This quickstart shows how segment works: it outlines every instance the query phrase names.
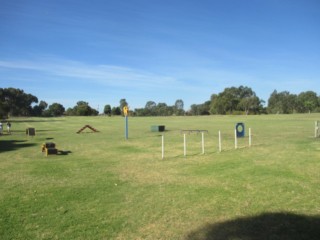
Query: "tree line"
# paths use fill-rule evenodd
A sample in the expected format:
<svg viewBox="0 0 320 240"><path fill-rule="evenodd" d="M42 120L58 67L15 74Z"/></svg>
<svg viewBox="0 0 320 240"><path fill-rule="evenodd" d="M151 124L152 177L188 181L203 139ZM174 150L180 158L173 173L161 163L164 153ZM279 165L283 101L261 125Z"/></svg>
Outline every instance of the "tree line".
<svg viewBox="0 0 320 240"><path fill-rule="evenodd" d="M184 103L182 99L177 99L173 105L168 105L165 103L157 103L151 100L147 101L144 108L140 108L130 109L129 114L132 116L165 116L204 115L213 115L217 114L221 115L232 114L279 114L302 113L320 112L320 98L315 91L310 91L302 92L299 94L292 94L287 91L278 92L276 89L271 94L265 107L265 101L259 98L253 90L249 87L243 86L226 88L220 93L211 95L210 99L200 104L192 104L189 110L184 110ZM31 94L25 93L23 90L15 88L0 88L0 117L21 116L35 116L52 117L65 115L68 116L95 116L100 115L98 111L90 106L88 102L82 101L78 101L74 107L66 109L61 103L54 103L49 105L44 101ZM112 107L108 104L104 105L103 114L110 116L117 115L121 115L123 107L129 105L125 98L119 100L119 106Z"/></svg>
<svg viewBox="0 0 320 240"><path fill-rule="evenodd" d="M95 116L99 114L98 111L90 107L88 103L84 101L78 101L76 105L72 108L65 109L63 105L59 103L54 103L49 105L43 100L39 101L37 97L31 94L25 93L23 90L15 88L0 88L0 116L1 118L13 116L32 116L53 117L65 115L80 116Z"/></svg>

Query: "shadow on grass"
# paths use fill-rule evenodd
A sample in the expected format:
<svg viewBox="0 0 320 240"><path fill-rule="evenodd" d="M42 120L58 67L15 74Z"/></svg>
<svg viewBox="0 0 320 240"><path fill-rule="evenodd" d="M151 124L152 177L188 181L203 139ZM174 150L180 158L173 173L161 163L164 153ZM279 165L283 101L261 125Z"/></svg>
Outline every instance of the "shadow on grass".
<svg viewBox="0 0 320 240"><path fill-rule="evenodd" d="M57 156L58 155L67 155L73 152L70 151L58 150Z"/></svg>
<svg viewBox="0 0 320 240"><path fill-rule="evenodd" d="M11 133L9 134L6 133L6 135L12 135L19 134L23 133L23 134L27 135L26 132L26 130L11 130ZM41 129L39 130L35 129L36 131L36 135L38 131L39 132L54 132L57 130L48 130L44 129L46 130Z"/></svg>
<svg viewBox="0 0 320 240"><path fill-rule="evenodd" d="M8 119L7 121L11 122L12 123L29 123L46 122L58 122L66 120L64 119L56 119L42 118L44 119L40 118L37 118L33 119L11 119L13 120Z"/></svg>
<svg viewBox="0 0 320 240"><path fill-rule="evenodd" d="M22 140L1 140L0 143L0 153L3 152L7 151L11 151L16 150L22 148L34 146L37 144L33 143L25 143L28 141Z"/></svg>
<svg viewBox="0 0 320 240"><path fill-rule="evenodd" d="M45 152L41 152L44 153L42 154L48 157L49 156L53 156L60 155L58 156L64 155L68 155L72 153L71 151L61 150L57 150L56 152L52 152L47 155L46 154Z"/></svg>
<svg viewBox="0 0 320 240"><path fill-rule="evenodd" d="M249 240L313 240L320 239L320 216L310 216L288 213L282 212L284 213L265 213L257 216L249 217L245 217L214 224L209 224L188 234L185 240L238 240L242 239Z"/></svg>

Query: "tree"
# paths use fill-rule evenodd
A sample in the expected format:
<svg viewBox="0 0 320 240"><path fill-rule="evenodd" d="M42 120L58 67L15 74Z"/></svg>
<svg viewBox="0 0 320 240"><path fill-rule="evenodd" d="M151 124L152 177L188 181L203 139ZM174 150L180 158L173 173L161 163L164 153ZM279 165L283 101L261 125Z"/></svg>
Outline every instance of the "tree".
<svg viewBox="0 0 320 240"><path fill-rule="evenodd" d="M248 115L251 110L254 114L258 113L260 109L261 103L260 99L256 96L249 96L251 97L246 97L241 99L239 103L239 108L242 110Z"/></svg>
<svg viewBox="0 0 320 240"><path fill-rule="evenodd" d="M73 109L75 115L80 116L95 116L99 114L100 113L96 110L90 107L88 102L82 101L78 101L76 106Z"/></svg>
<svg viewBox="0 0 320 240"><path fill-rule="evenodd" d="M137 116L146 116L145 112L145 108L135 108L134 110L134 114Z"/></svg>
<svg viewBox="0 0 320 240"><path fill-rule="evenodd" d="M184 113L184 103L182 99L178 99L178 101L177 99L174 106L175 114L179 116L184 115L185 111Z"/></svg>
<svg viewBox="0 0 320 240"><path fill-rule="evenodd" d="M4 89L0 88L0 118L3 118L6 114L7 116L7 112L5 100L5 94Z"/></svg>
<svg viewBox="0 0 320 240"><path fill-rule="evenodd" d="M121 115L121 111L120 107L113 107L111 113L112 111L112 115Z"/></svg>
<svg viewBox="0 0 320 240"><path fill-rule="evenodd" d="M150 110L152 110L156 108L157 104L153 101L148 101L145 106L145 109Z"/></svg>
<svg viewBox="0 0 320 240"><path fill-rule="evenodd" d="M76 115L74 111L74 109L69 107L66 111L65 114L68 116L72 116Z"/></svg>
<svg viewBox="0 0 320 240"><path fill-rule="evenodd" d="M277 91L278 90L274 90L271 94L268 100L268 112L271 113L280 113L280 110L282 110L280 99L280 97Z"/></svg>
<svg viewBox="0 0 320 240"><path fill-rule="evenodd" d="M99 111L93 108L91 108L91 116L95 116L99 115Z"/></svg>
<svg viewBox="0 0 320 240"><path fill-rule="evenodd" d="M261 104L262 102L256 95L254 91L251 88L247 87L240 86L239 89L239 94L240 102L238 103L237 110L243 111L248 115L250 111L254 113L254 114L258 113L262 106Z"/></svg>
<svg viewBox="0 0 320 240"><path fill-rule="evenodd" d="M173 115L176 111L175 106L169 106L165 103L157 103L153 101L148 101L145 106L144 108L136 108L135 111L136 116L169 116Z"/></svg>
<svg viewBox="0 0 320 240"><path fill-rule="evenodd" d="M128 104L126 100L127 99L121 99L120 102L120 107L121 113L123 111L123 107L128 106Z"/></svg>
<svg viewBox="0 0 320 240"><path fill-rule="evenodd" d="M87 116L91 115L91 111L89 110L91 110L88 102L82 101L78 101L76 107L75 105L75 109L74 109L77 116Z"/></svg>
<svg viewBox="0 0 320 240"><path fill-rule="evenodd" d="M166 103L158 103L156 107L156 115L159 116L168 116L173 114L173 107L169 107Z"/></svg>
<svg viewBox="0 0 320 240"><path fill-rule="evenodd" d="M22 116L28 116L32 115L32 109L31 105L34 103L38 103L38 99L34 95L25 93L23 90L14 88L3 88L5 89L0 88L0 111L3 115Z"/></svg>
<svg viewBox="0 0 320 240"><path fill-rule="evenodd" d="M200 115L210 115L210 107L211 101L208 101L204 102L204 103L200 105Z"/></svg>
<svg viewBox="0 0 320 240"><path fill-rule="evenodd" d="M112 111L111 106L112 105L107 104L106 106L105 104L104 110L104 114L109 115L110 117L111 113L111 109Z"/></svg>
<svg viewBox="0 0 320 240"><path fill-rule="evenodd" d="M32 111L34 116L42 116L44 111L45 111L48 106L48 104L44 101L40 101L40 103L39 104L34 106Z"/></svg>
<svg viewBox="0 0 320 240"><path fill-rule="evenodd" d="M82 101L78 101L76 106L73 109L73 114L77 116L95 116L99 114L100 113L96 110L90 107L88 102ZM72 111L68 111L68 113L70 112Z"/></svg>
<svg viewBox="0 0 320 240"><path fill-rule="evenodd" d="M287 114L292 113L296 110L297 106L297 95L291 94L287 91L280 92L278 93L275 89L272 94L270 96L268 102L268 112L271 113L280 113Z"/></svg>
<svg viewBox="0 0 320 240"><path fill-rule="evenodd" d="M225 104L227 104L227 111L229 111L231 113L237 109L237 106L240 101L240 95L238 89L236 87L232 87L230 88L226 88L222 94L222 96L224 99Z"/></svg>
<svg viewBox="0 0 320 240"><path fill-rule="evenodd" d="M205 103L201 104L192 104L191 107L189 114L192 115L210 115L210 107L211 101L206 101Z"/></svg>
<svg viewBox="0 0 320 240"><path fill-rule="evenodd" d="M225 88L223 92L216 94L211 95L210 113L215 114L220 114L233 113L234 111L247 113L251 112L255 113L259 113L262 108L262 103L263 101L258 98L255 93L251 88L244 86L237 87L239 88L233 87L229 88Z"/></svg>
<svg viewBox="0 0 320 240"><path fill-rule="evenodd" d="M157 104L153 101L148 101L145 106L145 108L144 115L147 116L155 116L156 114L156 110Z"/></svg>
<svg viewBox="0 0 320 240"><path fill-rule="evenodd" d="M56 103L54 103L50 105L47 111L49 111L46 113L50 116L56 117L58 116L62 116L64 114L65 110L65 109L62 104Z"/></svg>
<svg viewBox="0 0 320 240"><path fill-rule="evenodd" d="M209 109L210 114L218 114L218 106L214 103L218 102L216 100L218 96L217 94L212 94L210 98L211 103L210 106L210 111Z"/></svg>
<svg viewBox="0 0 320 240"><path fill-rule="evenodd" d="M312 111L316 111L316 110L319 106L319 102L318 97L316 93L312 91L306 91L308 92L303 92L299 94L297 98L298 112L303 113L307 112L311 113Z"/></svg>
<svg viewBox="0 0 320 240"><path fill-rule="evenodd" d="M219 95L214 94L211 96L210 113L213 114L226 114L228 106L227 99L223 95L219 94Z"/></svg>
<svg viewBox="0 0 320 240"><path fill-rule="evenodd" d="M38 106L43 110L45 110L48 106L48 104L44 101L41 100Z"/></svg>

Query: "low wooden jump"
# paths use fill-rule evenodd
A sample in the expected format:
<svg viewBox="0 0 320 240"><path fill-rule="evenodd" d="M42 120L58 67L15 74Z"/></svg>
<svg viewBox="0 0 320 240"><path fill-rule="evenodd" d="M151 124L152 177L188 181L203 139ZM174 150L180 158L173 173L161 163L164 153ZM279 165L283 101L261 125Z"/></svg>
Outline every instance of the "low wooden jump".
<svg viewBox="0 0 320 240"><path fill-rule="evenodd" d="M88 128L94 132L100 132L98 130L94 128L89 125L85 125L85 126L81 128L81 129L77 131L78 135L80 133L87 128Z"/></svg>

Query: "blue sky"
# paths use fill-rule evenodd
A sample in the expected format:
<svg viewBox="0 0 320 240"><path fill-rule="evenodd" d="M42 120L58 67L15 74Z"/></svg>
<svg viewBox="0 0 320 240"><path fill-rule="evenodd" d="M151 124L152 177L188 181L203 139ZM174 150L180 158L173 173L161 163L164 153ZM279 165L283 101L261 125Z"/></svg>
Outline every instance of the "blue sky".
<svg viewBox="0 0 320 240"><path fill-rule="evenodd" d="M88 1L74 0L0 0L0 88L12 87L19 88L34 95L50 104L57 102L63 104L66 108L75 106L77 101L87 101L92 107L103 111L104 105L119 106L120 99L125 98L132 109L145 106L147 101L163 102L173 106L177 99L183 99L186 111L192 104L200 104L210 99L211 94L221 92L227 87L244 85L252 88L261 99L267 101L273 90L288 91L295 94L309 90L320 93L320 1L316 0L151 0L92 0Z"/></svg>

